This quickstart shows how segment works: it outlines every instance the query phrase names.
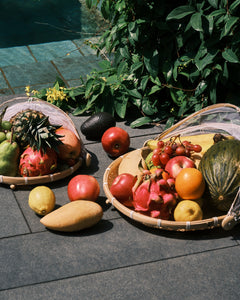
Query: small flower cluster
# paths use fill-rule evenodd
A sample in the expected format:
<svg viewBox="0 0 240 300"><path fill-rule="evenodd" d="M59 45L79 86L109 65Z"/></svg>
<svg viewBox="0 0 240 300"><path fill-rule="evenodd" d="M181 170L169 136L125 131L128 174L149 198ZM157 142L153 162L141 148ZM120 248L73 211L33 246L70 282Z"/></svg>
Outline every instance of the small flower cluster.
<svg viewBox="0 0 240 300"><path fill-rule="evenodd" d="M63 87L59 87L59 90L54 87L52 88L48 88L47 93L46 91L47 100L48 102L53 103L55 102L53 101L60 101L58 100L62 101L66 100L66 101L68 100L68 96L67 95L64 91L64 88Z"/></svg>
<svg viewBox="0 0 240 300"><path fill-rule="evenodd" d="M66 106L66 101L67 103L69 97L67 95L65 87L61 87L58 84L51 88L51 87L40 91L34 90L30 90L30 86L26 86L25 89L26 95L29 97L33 96L32 95L38 98L45 100L50 103L51 103L61 108L65 106Z"/></svg>

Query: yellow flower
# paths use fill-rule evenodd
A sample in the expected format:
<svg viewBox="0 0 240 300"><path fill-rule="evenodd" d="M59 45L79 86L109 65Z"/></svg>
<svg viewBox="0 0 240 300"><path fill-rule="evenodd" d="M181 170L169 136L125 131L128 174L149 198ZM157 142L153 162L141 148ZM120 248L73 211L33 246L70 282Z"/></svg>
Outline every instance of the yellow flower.
<svg viewBox="0 0 240 300"><path fill-rule="evenodd" d="M29 85L25 87L25 91L27 96L29 97L30 95L30 86Z"/></svg>
<svg viewBox="0 0 240 300"><path fill-rule="evenodd" d="M61 101L68 100L67 98L67 94L63 92L64 88L62 87L60 87L60 90L57 90L54 86L53 88L49 88L46 93L47 99L48 102Z"/></svg>

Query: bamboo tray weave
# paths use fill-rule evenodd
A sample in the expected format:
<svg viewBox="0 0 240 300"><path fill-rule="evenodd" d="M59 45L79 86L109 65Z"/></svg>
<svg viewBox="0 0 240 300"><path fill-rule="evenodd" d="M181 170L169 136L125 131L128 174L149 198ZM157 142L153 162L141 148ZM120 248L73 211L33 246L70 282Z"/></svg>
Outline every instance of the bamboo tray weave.
<svg viewBox="0 0 240 300"><path fill-rule="evenodd" d="M221 226L224 220L230 214L219 215L219 213L213 214L205 219L198 221L179 222L154 218L146 216L127 207L122 204L111 194L110 190L113 180L118 176L118 169L121 162L128 153L114 160L106 169L103 178L103 188L107 198L107 202L111 204L123 214L130 218L147 226L161 229L177 231L188 231L210 229ZM195 113L171 127L171 128L165 131L156 138L158 140L169 137L178 133L186 132L196 134L196 128L200 126L195 121L195 119L200 119L201 124L202 115L217 112L223 108L231 113L236 114L236 123L230 120L231 126L231 130L228 130L224 133L229 133L240 140L240 109L234 105L228 104L217 104L208 107ZM206 126L202 126L199 132L201 133L210 132L215 132L217 129L223 132L225 127L223 121L212 125L210 117L210 122L207 122ZM140 150L138 149L133 151Z"/></svg>
<svg viewBox="0 0 240 300"><path fill-rule="evenodd" d="M57 171L52 174L42 176L30 177L22 177L18 176L14 177L0 175L0 183L6 184L13 188L18 185L26 185L41 184L51 182L62 179L74 173L83 163L85 161L88 166L90 164L91 156L86 150L72 120L67 114L57 107L45 101L35 98L21 97L17 97L0 104L0 111L7 107L3 120L10 120L10 118L18 112L29 108L30 109L36 110L41 112L48 116L50 123L54 124L58 124L74 132L81 142L81 153L79 159L76 164L62 171Z"/></svg>

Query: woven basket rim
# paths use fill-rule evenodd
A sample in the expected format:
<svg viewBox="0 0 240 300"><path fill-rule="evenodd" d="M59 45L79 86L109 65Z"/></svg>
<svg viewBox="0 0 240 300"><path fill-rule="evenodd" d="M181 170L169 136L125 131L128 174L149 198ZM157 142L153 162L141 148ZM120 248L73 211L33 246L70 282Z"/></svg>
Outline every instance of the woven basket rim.
<svg viewBox="0 0 240 300"><path fill-rule="evenodd" d="M37 98L31 97L32 98L26 97L16 97L8 100L0 104L0 109L4 107L14 105L18 103L35 102L51 107L54 110L60 112L64 116L71 127L74 131L81 142L82 152L80 157L78 161L72 166L62 171L57 171L51 174L42 176L27 177L15 176L15 177L0 175L0 183L6 184L13 188L19 185L33 185L37 184L48 183L62 179L74 173L82 164L84 159L86 159L86 155L91 156L86 150L75 126L69 115L62 110L56 106L43 100Z"/></svg>

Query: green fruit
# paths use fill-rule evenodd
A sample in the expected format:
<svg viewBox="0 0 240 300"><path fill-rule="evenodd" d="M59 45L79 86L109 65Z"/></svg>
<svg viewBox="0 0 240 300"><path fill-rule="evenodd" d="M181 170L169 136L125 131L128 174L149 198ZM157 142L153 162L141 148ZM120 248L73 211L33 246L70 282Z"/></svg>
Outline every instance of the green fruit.
<svg viewBox="0 0 240 300"><path fill-rule="evenodd" d="M199 170L201 171L206 182L209 194L209 203L214 207L222 211L228 211L235 197L240 185L240 140L225 140L217 143L210 147L205 153L202 158L199 165Z"/></svg>
<svg viewBox="0 0 240 300"><path fill-rule="evenodd" d="M7 130L11 130L12 124L8 121L4 120L6 121L2 121L1 124L2 129Z"/></svg>
<svg viewBox="0 0 240 300"><path fill-rule="evenodd" d="M6 134L4 132L0 132L0 143L4 141L5 139L6 141Z"/></svg>
<svg viewBox="0 0 240 300"><path fill-rule="evenodd" d="M11 130L10 132L9 130L6 134L6 139L9 140L11 139L11 135L12 137L12 141L15 141L16 139L16 134L12 134Z"/></svg>
<svg viewBox="0 0 240 300"><path fill-rule="evenodd" d="M18 144L15 142L11 143L10 141L6 140L0 144L0 174L6 176L17 176L18 164L19 153L20 153Z"/></svg>

